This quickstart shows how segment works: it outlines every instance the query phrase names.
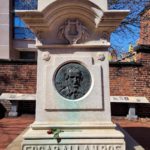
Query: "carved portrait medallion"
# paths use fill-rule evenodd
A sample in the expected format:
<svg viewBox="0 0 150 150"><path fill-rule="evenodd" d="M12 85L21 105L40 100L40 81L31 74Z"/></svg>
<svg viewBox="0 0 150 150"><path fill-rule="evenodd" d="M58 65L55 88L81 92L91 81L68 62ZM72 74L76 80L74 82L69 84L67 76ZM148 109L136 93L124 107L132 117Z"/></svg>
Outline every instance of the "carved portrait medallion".
<svg viewBox="0 0 150 150"><path fill-rule="evenodd" d="M67 99L71 100L75 100L80 98L84 96L87 93L91 86L91 77L90 73L87 69L87 68L82 65L81 64L72 62L73 63L68 63L60 67L57 71L55 75L54 82L56 89L60 95Z"/></svg>

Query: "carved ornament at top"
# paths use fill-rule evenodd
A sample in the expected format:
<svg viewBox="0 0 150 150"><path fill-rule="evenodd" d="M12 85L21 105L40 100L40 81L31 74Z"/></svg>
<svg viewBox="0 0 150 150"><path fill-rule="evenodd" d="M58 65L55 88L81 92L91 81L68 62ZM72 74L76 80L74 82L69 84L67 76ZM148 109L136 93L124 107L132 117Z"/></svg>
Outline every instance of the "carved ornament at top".
<svg viewBox="0 0 150 150"><path fill-rule="evenodd" d="M89 36L87 28L83 25L82 24L78 19L73 20L67 19L69 20L65 21L64 25L60 26L59 30L58 31L58 38L62 39L63 38L67 39L70 44L78 44L76 43L80 40L86 41L84 40L88 39Z"/></svg>

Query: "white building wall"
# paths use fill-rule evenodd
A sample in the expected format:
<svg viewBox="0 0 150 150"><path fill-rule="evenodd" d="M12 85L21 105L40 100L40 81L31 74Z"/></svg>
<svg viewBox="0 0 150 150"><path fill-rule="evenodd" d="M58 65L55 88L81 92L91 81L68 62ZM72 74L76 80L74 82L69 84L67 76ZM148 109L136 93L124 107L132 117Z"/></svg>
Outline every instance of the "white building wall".
<svg viewBox="0 0 150 150"><path fill-rule="evenodd" d="M11 22L10 11L11 13L10 8L11 6L10 1L12 0L0 0L0 59L10 59L11 55L10 53L11 43L12 36L11 35Z"/></svg>

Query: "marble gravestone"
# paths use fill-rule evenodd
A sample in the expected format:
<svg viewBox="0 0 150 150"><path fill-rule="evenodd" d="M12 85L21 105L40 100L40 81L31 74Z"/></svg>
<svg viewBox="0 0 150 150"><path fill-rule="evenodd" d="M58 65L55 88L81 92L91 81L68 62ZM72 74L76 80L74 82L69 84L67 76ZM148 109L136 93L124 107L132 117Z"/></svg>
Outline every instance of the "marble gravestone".
<svg viewBox="0 0 150 150"><path fill-rule="evenodd" d="M108 51L110 34L120 23L128 13L128 11L113 11L107 9L107 0L101 0L99 1L95 0L38 0L38 10L34 11L18 11L17 13L37 36L36 44L38 53L37 88L36 119L24 136L24 139L22 143L22 150L126 150L125 146L124 135L114 127L116 127L111 121L109 93L109 74ZM59 140L55 137L55 133L47 134L47 130L55 130L63 131L59 133Z"/></svg>

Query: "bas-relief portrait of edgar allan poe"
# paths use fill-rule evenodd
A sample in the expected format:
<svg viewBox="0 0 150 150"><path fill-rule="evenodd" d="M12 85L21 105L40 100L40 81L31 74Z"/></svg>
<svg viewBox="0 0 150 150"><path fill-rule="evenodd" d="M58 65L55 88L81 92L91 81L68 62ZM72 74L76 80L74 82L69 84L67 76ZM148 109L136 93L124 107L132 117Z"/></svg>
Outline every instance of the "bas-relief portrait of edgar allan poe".
<svg viewBox="0 0 150 150"><path fill-rule="evenodd" d="M82 65L78 63L68 63L59 68L55 76L55 86L59 94L65 98L71 100L75 100L80 98L86 94L90 88L91 82L91 77L89 71Z"/></svg>

